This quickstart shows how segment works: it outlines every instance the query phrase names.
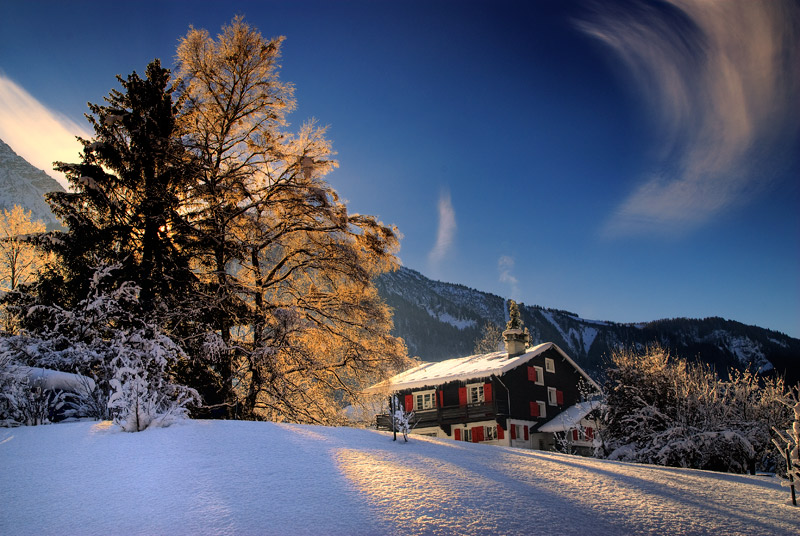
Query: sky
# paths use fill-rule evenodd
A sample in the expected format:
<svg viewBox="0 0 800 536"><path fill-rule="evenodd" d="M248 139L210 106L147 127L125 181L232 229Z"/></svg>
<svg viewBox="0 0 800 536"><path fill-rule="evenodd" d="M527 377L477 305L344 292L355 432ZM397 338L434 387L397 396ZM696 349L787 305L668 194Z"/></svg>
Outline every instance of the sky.
<svg viewBox="0 0 800 536"><path fill-rule="evenodd" d="M267 37L283 36L281 79L295 84L296 110L289 118L293 131L312 118L327 126L340 166L327 177L353 213L373 214L402 232L401 263L434 279L461 284L528 304L567 310L589 319L636 323L664 318L717 316L800 336L800 69L800 8L798 2L734 0L672 0L663 2L546 0L532 1L369 1L215 2L205 1L115 2L32 0L6 3L0 23L0 138L36 166L49 170L52 160L76 161L74 134L90 135L86 102L98 102L118 85L114 76L142 72L154 57L171 68L178 40L193 26L216 34L238 14Z"/></svg>

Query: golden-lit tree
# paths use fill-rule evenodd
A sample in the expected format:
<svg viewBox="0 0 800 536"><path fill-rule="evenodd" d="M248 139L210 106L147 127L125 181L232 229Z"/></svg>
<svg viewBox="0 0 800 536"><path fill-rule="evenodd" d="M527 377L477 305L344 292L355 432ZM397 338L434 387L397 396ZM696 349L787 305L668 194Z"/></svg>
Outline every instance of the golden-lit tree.
<svg viewBox="0 0 800 536"><path fill-rule="evenodd" d="M308 422L336 422L343 404L357 402L360 388L399 366L405 357L403 342L389 335L392 316L372 285L372 278L397 266L398 232L369 216L351 214L323 177L336 166L325 130L309 122L296 133L287 133L285 115L294 108L292 87L277 78L282 38L267 40L238 17L213 40L205 30L191 29L178 46L178 65L188 93L182 119L184 137L203 167L188 204L197 239L195 246L196 269L207 286L208 304L223 357L210 364L220 381L221 403L238 409L234 415L246 418L285 419Z"/></svg>
<svg viewBox="0 0 800 536"><path fill-rule="evenodd" d="M29 238L45 231L45 224L41 221L31 221L32 211L26 211L18 205L14 205L11 211L4 209L0 216L0 290L4 294L15 291L22 285L33 282L45 265L49 256L35 245ZM13 314L3 305L3 320L5 332L14 332L16 324Z"/></svg>

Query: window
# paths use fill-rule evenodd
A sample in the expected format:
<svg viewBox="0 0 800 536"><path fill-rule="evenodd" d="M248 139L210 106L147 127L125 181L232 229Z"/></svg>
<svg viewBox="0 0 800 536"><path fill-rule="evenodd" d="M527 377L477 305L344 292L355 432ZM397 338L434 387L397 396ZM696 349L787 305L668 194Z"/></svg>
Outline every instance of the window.
<svg viewBox="0 0 800 536"><path fill-rule="evenodd" d="M436 409L436 391L434 390L419 392L414 393L414 407L417 411L421 410Z"/></svg>
<svg viewBox="0 0 800 536"><path fill-rule="evenodd" d="M544 376L542 367L536 366L532 367L535 369L536 373L536 379L535 383L538 385L544 385Z"/></svg>
<svg viewBox="0 0 800 536"><path fill-rule="evenodd" d="M489 440L495 440L498 438L497 431L497 426L495 425L485 426L484 435L484 440L488 441Z"/></svg>
<svg viewBox="0 0 800 536"><path fill-rule="evenodd" d="M545 367L546 371L550 373L554 373L555 369L554 360L550 358L545 358Z"/></svg>
<svg viewBox="0 0 800 536"><path fill-rule="evenodd" d="M484 403L485 399L484 386L483 384L472 384L467 386L467 400L469 404L475 404Z"/></svg>
<svg viewBox="0 0 800 536"><path fill-rule="evenodd" d="M551 405L557 405L557 391L556 389L552 387L548 387L547 389L548 399L548 404Z"/></svg>
<svg viewBox="0 0 800 536"><path fill-rule="evenodd" d="M462 439L467 442L472 442L472 430L468 428L463 430Z"/></svg>
<svg viewBox="0 0 800 536"><path fill-rule="evenodd" d="M539 417L542 418L546 418L546 405L544 401L538 401L534 402L538 405L539 413Z"/></svg>

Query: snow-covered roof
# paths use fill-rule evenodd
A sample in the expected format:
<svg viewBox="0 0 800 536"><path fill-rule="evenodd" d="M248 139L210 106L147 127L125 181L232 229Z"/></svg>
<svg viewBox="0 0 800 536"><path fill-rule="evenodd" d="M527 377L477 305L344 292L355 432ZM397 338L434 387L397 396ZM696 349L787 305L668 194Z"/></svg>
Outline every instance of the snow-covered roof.
<svg viewBox="0 0 800 536"><path fill-rule="evenodd" d="M401 390L441 384L453 381L462 381L494 375L498 376L526 362L540 354L552 348L556 350L588 380L599 391L600 387L562 350L552 342L548 342L527 349L525 353L511 358L506 351L499 351L486 354L481 354L432 363L425 363L397 375L385 381L368 388L366 392L376 392L386 388L394 390Z"/></svg>
<svg viewBox="0 0 800 536"><path fill-rule="evenodd" d="M551 433L558 432L564 432L579 426L581 420L585 418L591 411L599 407L600 402L594 401L585 401L576 404L559 413L556 417L539 427L537 432L547 432Z"/></svg>

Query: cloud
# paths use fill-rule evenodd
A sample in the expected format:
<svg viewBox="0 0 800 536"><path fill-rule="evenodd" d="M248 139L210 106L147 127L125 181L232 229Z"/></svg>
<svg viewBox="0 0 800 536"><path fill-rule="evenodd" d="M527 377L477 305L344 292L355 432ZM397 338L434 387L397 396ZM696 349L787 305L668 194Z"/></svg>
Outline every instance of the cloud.
<svg viewBox="0 0 800 536"><path fill-rule="evenodd" d="M77 160L81 147L75 136L91 137L87 130L70 119L48 109L13 81L0 74L0 138L20 156L36 167L43 170L66 186L66 180L63 174L53 171L52 166L53 161L73 162Z"/></svg>
<svg viewBox="0 0 800 536"><path fill-rule="evenodd" d="M504 255L498 259L499 282L506 284L509 284L511 289L511 293L510 297L515 300L519 298L519 292L518 279L513 274L515 265L515 261L513 257Z"/></svg>
<svg viewBox="0 0 800 536"><path fill-rule="evenodd" d="M789 1L758 2L747 0L713 2L706 0L669 0L666 6L646 3L626 5L625 11L604 6L579 27L609 46L621 61L652 114L663 141L659 167L644 178L608 221L605 231L610 235L689 230L702 224L728 208L747 202L755 192L770 186L767 171L760 172L769 161L782 158L774 153L793 146L790 139L795 136L800 107L797 97L800 86L800 35L795 23L800 15L797 4Z"/></svg>
<svg viewBox="0 0 800 536"><path fill-rule="evenodd" d="M429 261L435 268L443 261L451 249L453 244L457 228L455 216L455 212L452 205L449 191L443 190L440 194L438 205L438 224L437 239L435 244L429 254Z"/></svg>

